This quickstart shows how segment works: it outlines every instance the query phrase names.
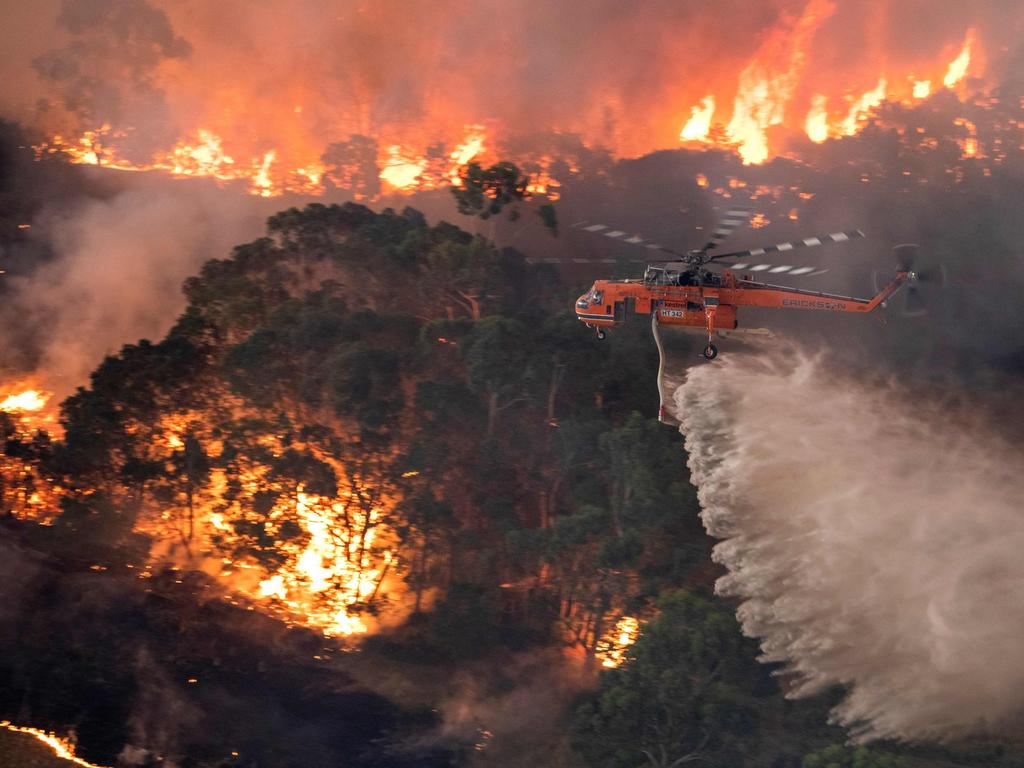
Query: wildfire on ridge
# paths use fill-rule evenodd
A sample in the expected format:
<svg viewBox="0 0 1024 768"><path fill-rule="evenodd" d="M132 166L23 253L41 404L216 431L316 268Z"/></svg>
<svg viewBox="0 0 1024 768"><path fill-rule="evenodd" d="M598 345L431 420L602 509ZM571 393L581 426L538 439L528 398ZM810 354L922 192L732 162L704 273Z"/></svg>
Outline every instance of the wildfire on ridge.
<svg viewBox="0 0 1024 768"><path fill-rule="evenodd" d="M55 734L36 728L14 725L9 721L0 721L0 727L12 732L30 735L51 749L57 757L85 768L105 768L102 766L96 765L76 756L76 748L72 739L59 737Z"/></svg>
<svg viewBox="0 0 1024 768"><path fill-rule="evenodd" d="M745 164L761 164L774 155L769 138L770 129L783 124L791 110L800 106L794 103L797 87L807 68L810 44L819 28L836 10L833 0L812 0L805 8L803 14L790 25L781 25L769 35L739 77L731 115L722 132L711 129L717 103L725 101L710 93L691 109L691 115L680 131L679 138L681 142L699 142L735 147ZM931 96L933 78L918 78L912 73L895 80L882 73L874 87L857 96L848 93L813 93L803 124L804 133L813 143L822 143L831 137L856 135L873 111L888 99L906 104ZM967 30L962 46L955 58L946 65L924 62L919 69L934 72L944 71L943 86L950 90L962 83L970 72L973 52L976 47L976 31L972 28ZM844 102L845 106L830 109L830 105Z"/></svg>
<svg viewBox="0 0 1024 768"><path fill-rule="evenodd" d="M125 136L105 123L99 129L87 131L76 139L69 140L60 134L53 135L49 140L34 146L37 157L60 154L76 164L91 165L122 171L163 171L175 177L210 178L220 182L246 182L250 194L263 197L278 196L285 193L319 195L324 193L327 171L319 156L292 168L279 155L278 149L270 149L246 161L240 161L226 151L224 138L208 128L199 128L192 138L179 140L169 151L156 154L149 163L135 163L120 157L115 148L116 140ZM378 157L379 177L387 190L399 192L434 188L440 184L458 184L459 170L471 161L487 155L485 128L481 125L469 125L463 138L439 163L426 152L420 152L405 144L390 144L383 149ZM533 193L546 194L548 186L559 186L547 173L533 181Z"/></svg>
<svg viewBox="0 0 1024 768"><path fill-rule="evenodd" d="M166 464L169 474L186 467L185 486L167 489L149 501L137 518L137 530L154 538L154 546L142 578L150 577L153 566L199 567L215 576L229 591L254 602L288 622L318 629L327 636L347 636L370 631L365 617L387 598L403 592L399 572L395 533L388 524L388 513L395 504L385 485L364 466L357 468L314 446L291 441L288 448L313 456L338 479L336 494L315 494L300 485L292 490L280 484L272 464L283 459L286 451L273 433L255 435L255 452L265 458L251 461L237 457L225 460L226 443L201 426L202 413L170 416L156 430L150 444L151 460ZM209 467L209 473L189 472L189 467Z"/></svg>
<svg viewBox="0 0 1024 768"><path fill-rule="evenodd" d="M450 124L440 131L425 126L419 137L403 126L383 126L372 140L352 135L348 140L315 148L301 104L285 108L267 133L279 135L258 145L245 142L245 132L220 117L194 127L169 149L158 151L147 161L129 160L119 152L123 142L135 136L132 126L118 127L103 123L76 136L60 132L35 147L38 155L61 154L76 163L127 171L161 171L176 177L197 177L244 184L251 194L266 197L284 194L320 195L333 187L351 190L357 199L375 199L381 194L419 191L459 184L459 169L472 161L494 161L502 154L519 165L534 164L529 192L556 200L564 180L551 176L552 157L501 151L502 124L465 122L455 131ZM882 71L862 85L863 91L839 85L826 87L815 77L814 44L839 7L835 0L808 0L799 16L783 16L735 78L735 90L707 93L688 108L689 114L676 135L679 142L735 149L745 163L758 165L779 154L787 137L803 134L815 143L860 132L874 110L886 100L910 104L933 95L936 83L954 89L978 71L979 38L974 28L967 29L955 57L947 49L941 59L902 64L903 72ZM347 144L341 170L327 160L326 148ZM355 184L353 176L373 176ZM356 139L366 139L367 146L356 147ZM648 151L665 147L650 145Z"/></svg>

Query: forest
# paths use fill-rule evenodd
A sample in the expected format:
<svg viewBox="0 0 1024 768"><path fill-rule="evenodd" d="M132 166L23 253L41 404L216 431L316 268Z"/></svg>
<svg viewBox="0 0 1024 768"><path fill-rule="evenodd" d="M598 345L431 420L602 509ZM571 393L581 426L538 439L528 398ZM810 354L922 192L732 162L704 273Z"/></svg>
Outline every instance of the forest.
<svg viewBox="0 0 1024 768"><path fill-rule="evenodd" d="M287 209L268 218L265 235L207 263L183 285L187 306L164 339L131 343L102 361L87 382L61 404L59 433L36 429L13 414L0 413L0 593L0 717L77 735L80 756L103 765L262 766L560 765L670 768L683 765L869 768L1024 765L1015 748L990 740L941 747L888 743L854 746L827 718L841 691L795 702L740 631L733 603L713 594L717 576L678 431L657 421L657 355L644 322L634 323L600 342L576 321L571 303L586 287L565 271L408 207L378 211L352 202ZM476 682L467 713L453 714L450 683L469 676ZM499 216L491 193L460 201L463 212ZM518 701L538 719L493 710L494 701ZM532 210L549 237L560 229L552 209ZM515 193L518 172L503 165L490 173Z"/></svg>
<svg viewBox="0 0 1024 768"><path fill-rule="evenodd" d="M444 222L431 227L415 209L374 211L352 203L287 210L269 219L266 236L208 264L184 285L189 306L164 340L127 345L98 366L89 383L61 405L62 440L27 431L2 414L4 539L9 614L4 622L1 714L78 730L84 755L109 765L134 737L149 755L177 755L181 765L330 765L339 750L361 749L363 764L425 764L422 734L438 727L430 711L409 711L369 691L323 692L291 655L326 644L315 632L375 627L345 640L386 661L451 668L554 647L575 648L602 672L561 715L569 743L565 763L601 766L680 765L696 760L716 765L888 766L929 764L891 749L846 748L842 733L826 725L829 700L790 702L738 628L730 605L711 595L714 577L678 433L654 419L656 355L641 323L603 343L581 329L569 309L578 286L565 285L555 271ZM203 570L212 558L229 562L301 606L265 617L230 604L231 589ZM315 586L296 563L313 537L311 514L327 526L332 566ZM427 751L434 764L458 764L472 746L438 738ZM642 621L637 642L616 648L613 629L626 616ZM217 693L191 694L189 679L217 678ZM215 758L230 744L242 744L237 763ZM198 717L217 725L205 731L187 727ZM993 746L975 758L993 765Z"/></svg>

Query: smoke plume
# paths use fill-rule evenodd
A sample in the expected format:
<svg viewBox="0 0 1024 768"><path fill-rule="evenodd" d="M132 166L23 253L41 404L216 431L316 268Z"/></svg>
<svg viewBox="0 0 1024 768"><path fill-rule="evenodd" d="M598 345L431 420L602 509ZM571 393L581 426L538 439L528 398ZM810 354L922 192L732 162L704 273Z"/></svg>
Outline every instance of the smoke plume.
<svg viewBox="0 0 1024 768"><path fill-rule="evenodd" d="M1018 448L949 405L916 399L897 383L863 383L836 371L825 358L777 349L769 356L729 354L712 366L694 367L674 395L707 530L720 540L713 557L730 571L718 581L718 592L741 599L738 614L746 633L760 639L765 662L780 662L796 698L840 683L848 693L832 715L860 741L877 738L944 739L972 733L1010 733L1024 713L1024 610L1019 591L1024 579L1024 521L1019 512L1024 489L1024 457Z"/></svg>
<svg viewBox="0 0 1024 768"><path fill-rule="evenodd" d="M185 303L180 284L208 258L227 256L234 244L245 241L260 230L262 209L253 198L226 194L211 184L176 185L166 180L161 183L135 186L108 199L84 198L45 210L35 228L57 257L26 276L8 280L8 293L1 311L5 327L32 330L27 340L0 333L0 350L8 360L23 360L46 375L45 387L62 396L87 381L89 372L108 354L141 337L162 338Z"/></svg>

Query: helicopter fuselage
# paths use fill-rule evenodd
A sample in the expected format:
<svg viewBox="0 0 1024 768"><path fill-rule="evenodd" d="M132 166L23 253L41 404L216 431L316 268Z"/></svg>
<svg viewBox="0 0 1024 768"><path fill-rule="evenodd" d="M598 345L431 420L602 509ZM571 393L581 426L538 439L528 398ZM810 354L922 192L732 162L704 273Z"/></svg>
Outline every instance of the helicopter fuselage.
<svg viewBox="0 0 1024 768"><path fill-rule="evenodd" d="M870 312L880 305L906 282L910 272L897 272L893 280L874 297L866 299L776 285L756 281L751 276L738 276L731 269L719 274L689 270L667 278L660 274L654 279L597 280L588 293L578 299L575 306L578 319L598 331L624 321L632 314L655 314L659 324L698 327L706 329L709 335L718 330L735 330L738 326L737 310L740 306L842 312Z"/></svg>

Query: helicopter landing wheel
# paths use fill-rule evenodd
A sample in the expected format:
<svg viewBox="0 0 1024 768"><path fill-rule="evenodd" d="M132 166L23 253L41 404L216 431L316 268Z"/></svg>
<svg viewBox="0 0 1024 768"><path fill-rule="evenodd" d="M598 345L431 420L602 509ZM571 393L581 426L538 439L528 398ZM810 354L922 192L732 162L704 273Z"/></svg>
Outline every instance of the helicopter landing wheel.
<svg viewBox="0 0 1024 768"><path fill-rule="evenodd" d="M597 329L596 333L598 340L604 340L606 337L606 332L602 329L598 328L600 329Z"/></svg>
<svg viewBox="0 0 1024 768"><path fill-rule="evenodd" d="M703 350L703 356L708 360L712 360L716 358L718 354L717 348L713 343L708 343Z"/></svg>

